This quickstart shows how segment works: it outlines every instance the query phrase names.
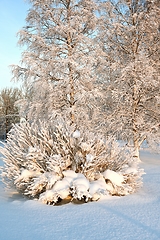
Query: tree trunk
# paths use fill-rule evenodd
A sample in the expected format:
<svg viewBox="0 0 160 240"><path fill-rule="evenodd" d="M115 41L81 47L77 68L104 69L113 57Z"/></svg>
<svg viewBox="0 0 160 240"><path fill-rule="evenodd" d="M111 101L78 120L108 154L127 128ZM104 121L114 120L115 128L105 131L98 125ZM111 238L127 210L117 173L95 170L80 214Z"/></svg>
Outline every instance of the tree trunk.
<svg viewBox="0 0 160 240"><path fill-rule="evenodd" d="M74 98L75 93L74 84L73 69L72 64L70 61L70 59L72 56L72 52L73 48L72 43L71 35L70 31L68 31L67 36L67 42L68 52L69 64L68 62L69 76L70 92L70 100L69 98L71 111L70 113L71 123L72 125L75 121L75 116L73 111L73 107L75 102L75 96ZM67 11L67 21L69 27L70 25L70 19L71 15L70 4L70 0L68 0Z"/></svg>
<svg viewBox="0 0 160 240"><path fill-rule="evenodd" d="M135 158L139 161L140 161L139 152L140 147L139 142L136 136L134 139L134 158Z"/></svg>

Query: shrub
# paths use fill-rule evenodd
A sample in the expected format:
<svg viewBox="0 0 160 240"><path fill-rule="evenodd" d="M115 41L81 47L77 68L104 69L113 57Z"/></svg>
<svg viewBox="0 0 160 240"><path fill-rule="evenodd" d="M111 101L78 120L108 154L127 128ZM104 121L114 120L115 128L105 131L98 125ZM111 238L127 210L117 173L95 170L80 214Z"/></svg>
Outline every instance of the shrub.
<svg viewBox="0 0 160 240"><path fill-rule="evenodd" d="M133 157L132 151L126 146L120 147L118 143L113 138L106 139L93 133L78 129L74 126L67 125L65 122L60 121L55 124L49 124L44 122L34 123L30 123L26 121L19 124L14 125L8 135L7 143L1 150L4 157L4 165L1 170L2 181L9 187L18 189L17 191L33 199L38 199L43 202L49 204L55 204L61 200L69 197L71 201L74 199L86 201L93 200L97 200L103 195L116 195L120 196L132 193L142 185L141 177L143 170L138 167L138 164Z"/></svg>

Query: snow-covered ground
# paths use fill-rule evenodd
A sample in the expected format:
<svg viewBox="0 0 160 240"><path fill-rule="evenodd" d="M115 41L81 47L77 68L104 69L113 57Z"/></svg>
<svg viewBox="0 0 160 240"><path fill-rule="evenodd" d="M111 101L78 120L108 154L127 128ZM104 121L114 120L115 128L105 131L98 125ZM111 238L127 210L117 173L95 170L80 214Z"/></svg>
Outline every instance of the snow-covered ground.
<svg viewBox="0 0 160 240"><path fill-rule="evenodd" d="M50 206L34 201L25 199L13 192L5 192L2 182L0 180L0 240L72 240L146 240L156 240L160 239L160 155L156 155L143 151L141 154L142 166L147 174L143 176L144 182L143 188L136 193L125 197L106 197L97 202L92 202L84 204L75 204L71 203L60 206Z"/></svg>

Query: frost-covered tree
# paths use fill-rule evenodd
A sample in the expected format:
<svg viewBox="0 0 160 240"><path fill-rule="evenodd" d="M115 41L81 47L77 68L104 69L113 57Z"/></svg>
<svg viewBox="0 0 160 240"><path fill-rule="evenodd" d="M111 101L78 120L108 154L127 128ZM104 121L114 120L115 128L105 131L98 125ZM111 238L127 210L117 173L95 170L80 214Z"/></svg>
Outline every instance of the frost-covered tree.
<svg viewBox="0 0 160 240"><path fill-rule="evenodd" d="M87 120L94 114L94 117L98 116L98 101L95 100L99 92L96 84L97 78L95 69L99 61L100 49L94 40L97 33L97 17L96 13L98 4L93 0L60 0L56 1L52 0L30 0L31 8L26 19L27 24L19 33L19 44L28 46L23 53L22 58L22 66L13 66L14 79L19 79L31 86L32 92L32 97L26 106L28 110L28 118L44 118L49 119L58 115L62 115L72 122L81 122L87 124Z"/></svg>
<svg viewBox="0 0 160 240"><path fill-rule="evenodd" d="M110 113L107 114L106 121L109 126L108 130L117 136L117 138L125 140L130 143L133 143L135 150L135 156L139 157L139 150L140 146L145 139L149 142L155 143L156 147L158 147L160 137L159 135L160 105L160 86L159 71L160 63L159 59L160 47L160 31L159 27L160 19L160 14L159 1L155 0L154 1L128 0L130 1L121 0L115 1L109 0L102 3L102 12L100 32L101 32L101 36L100 40L103 45L104 52L106 53L106 71L102 73L107 75L108 84L107 86L110 92L109 98L110 100Z"/></svg>

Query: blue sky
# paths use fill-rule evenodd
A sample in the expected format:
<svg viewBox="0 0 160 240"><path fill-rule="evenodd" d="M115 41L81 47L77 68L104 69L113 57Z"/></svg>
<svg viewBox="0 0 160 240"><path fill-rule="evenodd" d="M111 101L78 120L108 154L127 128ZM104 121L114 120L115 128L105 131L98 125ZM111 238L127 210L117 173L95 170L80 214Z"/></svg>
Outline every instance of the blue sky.
<svg viewBox="0 0 160 240"><path fill-rule="evenodd" d="M10 81L12 77L9 67L9 65L14 64L18 64L21 59L21 55L22 51L19 46L17 46L18 39L16 35L19 30L24 26L25 26L25 20L29 6L24 0L0 0L0 89L7 87L11 87L11 86L15 87L18 85L10 82Z"/></svg>

